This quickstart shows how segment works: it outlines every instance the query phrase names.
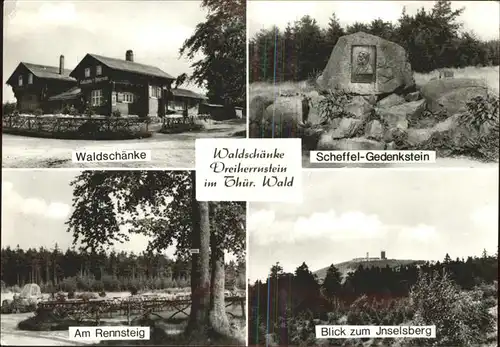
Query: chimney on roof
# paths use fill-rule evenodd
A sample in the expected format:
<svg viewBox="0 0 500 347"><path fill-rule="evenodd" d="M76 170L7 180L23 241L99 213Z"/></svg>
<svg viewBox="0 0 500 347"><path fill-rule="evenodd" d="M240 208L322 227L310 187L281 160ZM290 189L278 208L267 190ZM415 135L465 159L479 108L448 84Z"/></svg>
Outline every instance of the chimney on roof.
<svg viewBox="0 0 500 347"><path fill-rule="evenodd" d="M366 254L366 258L368 261L369 257L369 252L367 252Z"/></svg>
<svg viewBox="0 0 500 347"><path fill-rule="evenodd" d="M134 61L134 57L133 52L132 50L127 50L126 53L126 61L134 62L132 61Z"/></svg>
<svg viewBox="0 0 500 347"><path fill-rule="evenodd" d="M64 55L60 55L59 72L59 74L63 75L64 71Z"/></svg>
<svg viewBox="0 0 500 347"><path fill-rule="evenodd" d="M386 259L386 252L385 251L381 251L381 259L384 260Z"/></svg>

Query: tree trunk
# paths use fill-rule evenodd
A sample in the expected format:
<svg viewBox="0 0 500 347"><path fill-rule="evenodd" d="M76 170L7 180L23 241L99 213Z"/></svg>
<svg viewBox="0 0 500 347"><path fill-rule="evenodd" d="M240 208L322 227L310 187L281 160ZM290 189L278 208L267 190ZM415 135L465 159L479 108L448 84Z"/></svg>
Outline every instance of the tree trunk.
<svg viewBox="0 0 500 347"><path fill-rule="evenodd" d="M218 242L216 233L214 220L217 213L217 206L213 202L211 205L212 230L211 237L211 268L212 272L211 276L210 299L210 307L209 318L211 326L215 331L226 336L230 334L230 326L225 307L225 276L224 253Z"/></svg>
<svg viewBox="0 0 500 347"><path fill-rule="evenodd" d="M46 260L46 265L45 269L46 271L45 282L48 284L50 281L50 265L48 260Z"/></svg>
<svg viewBox="0 0 500 347"><path fill-rule="evenodd" d="M195 176L195 171L191 171L192 185L192 218L193 222L192 235L192 249L199 249L199 254L193 253L192 258L191 283L191 295L192 301L189 321L186 329L186 333L192 335L206 335L209 322L208 319L208 313L210 301L210 280L209 267L210 235L209 210L208 202L196 201Z"/></svg>

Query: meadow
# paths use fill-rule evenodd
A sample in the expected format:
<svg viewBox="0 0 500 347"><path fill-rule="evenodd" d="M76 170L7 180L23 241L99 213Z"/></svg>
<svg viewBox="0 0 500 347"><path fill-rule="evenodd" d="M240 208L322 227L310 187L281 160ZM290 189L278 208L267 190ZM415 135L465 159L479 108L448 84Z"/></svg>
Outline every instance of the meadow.
<svg viewBox="0 0 500 347"><path fill-rule="evenodd" d="M266 95L276 97L280 95L285 95L306 94L315 90L313 81L297 81L271 82L255 82L250 84L249 89L250 100L259 95ZM499 66L489 66L485 67L476 67L454 68L448 69L454 71L454 78L466 78L479 79L486 83L492 93L499 95L499 87L500 71ZM420 88L433 78L439 76L438 69L427 73L414 73L415 82L418 90Z"/></svg>

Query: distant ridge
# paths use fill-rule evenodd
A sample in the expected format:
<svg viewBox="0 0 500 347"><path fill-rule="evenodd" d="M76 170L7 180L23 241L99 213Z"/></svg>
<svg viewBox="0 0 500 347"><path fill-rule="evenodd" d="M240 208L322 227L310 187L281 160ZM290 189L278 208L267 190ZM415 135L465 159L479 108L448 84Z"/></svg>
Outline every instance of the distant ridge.
<svg viewBox="0 0 500 347"><path fill-rule="evenodd" d="M337 268L344 278L349 272L354 271L361 265L366 268L375 267L383 268L387 266L387 265L391 268L397 267L401 265L407 265L411 264L422 265L427 261L421 260L390 259L370 258L362 260L362 258L357 258L349 261L344 262L333 265ZM325 277L329 266L315 271L314 274L322 281Z"/></svg>

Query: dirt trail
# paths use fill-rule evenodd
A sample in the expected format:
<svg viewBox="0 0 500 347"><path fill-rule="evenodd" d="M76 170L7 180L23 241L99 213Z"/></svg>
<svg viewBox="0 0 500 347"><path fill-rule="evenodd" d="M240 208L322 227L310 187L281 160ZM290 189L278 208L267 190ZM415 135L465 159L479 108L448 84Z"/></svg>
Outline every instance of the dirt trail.
<svg viewBox="0 0 500 347"><path fill-rule="evenodd" d="M83 346L89 344L99 342L97 341L93 341L85 343L69 340L68 335L68 331L55 331L45 332L23 331L17 329L17 324L33 315L33 313L24 313L22 314L1 314L1 332L0 337L2 346L17 345L45 346L49 345L54 346Z"/></svg>

